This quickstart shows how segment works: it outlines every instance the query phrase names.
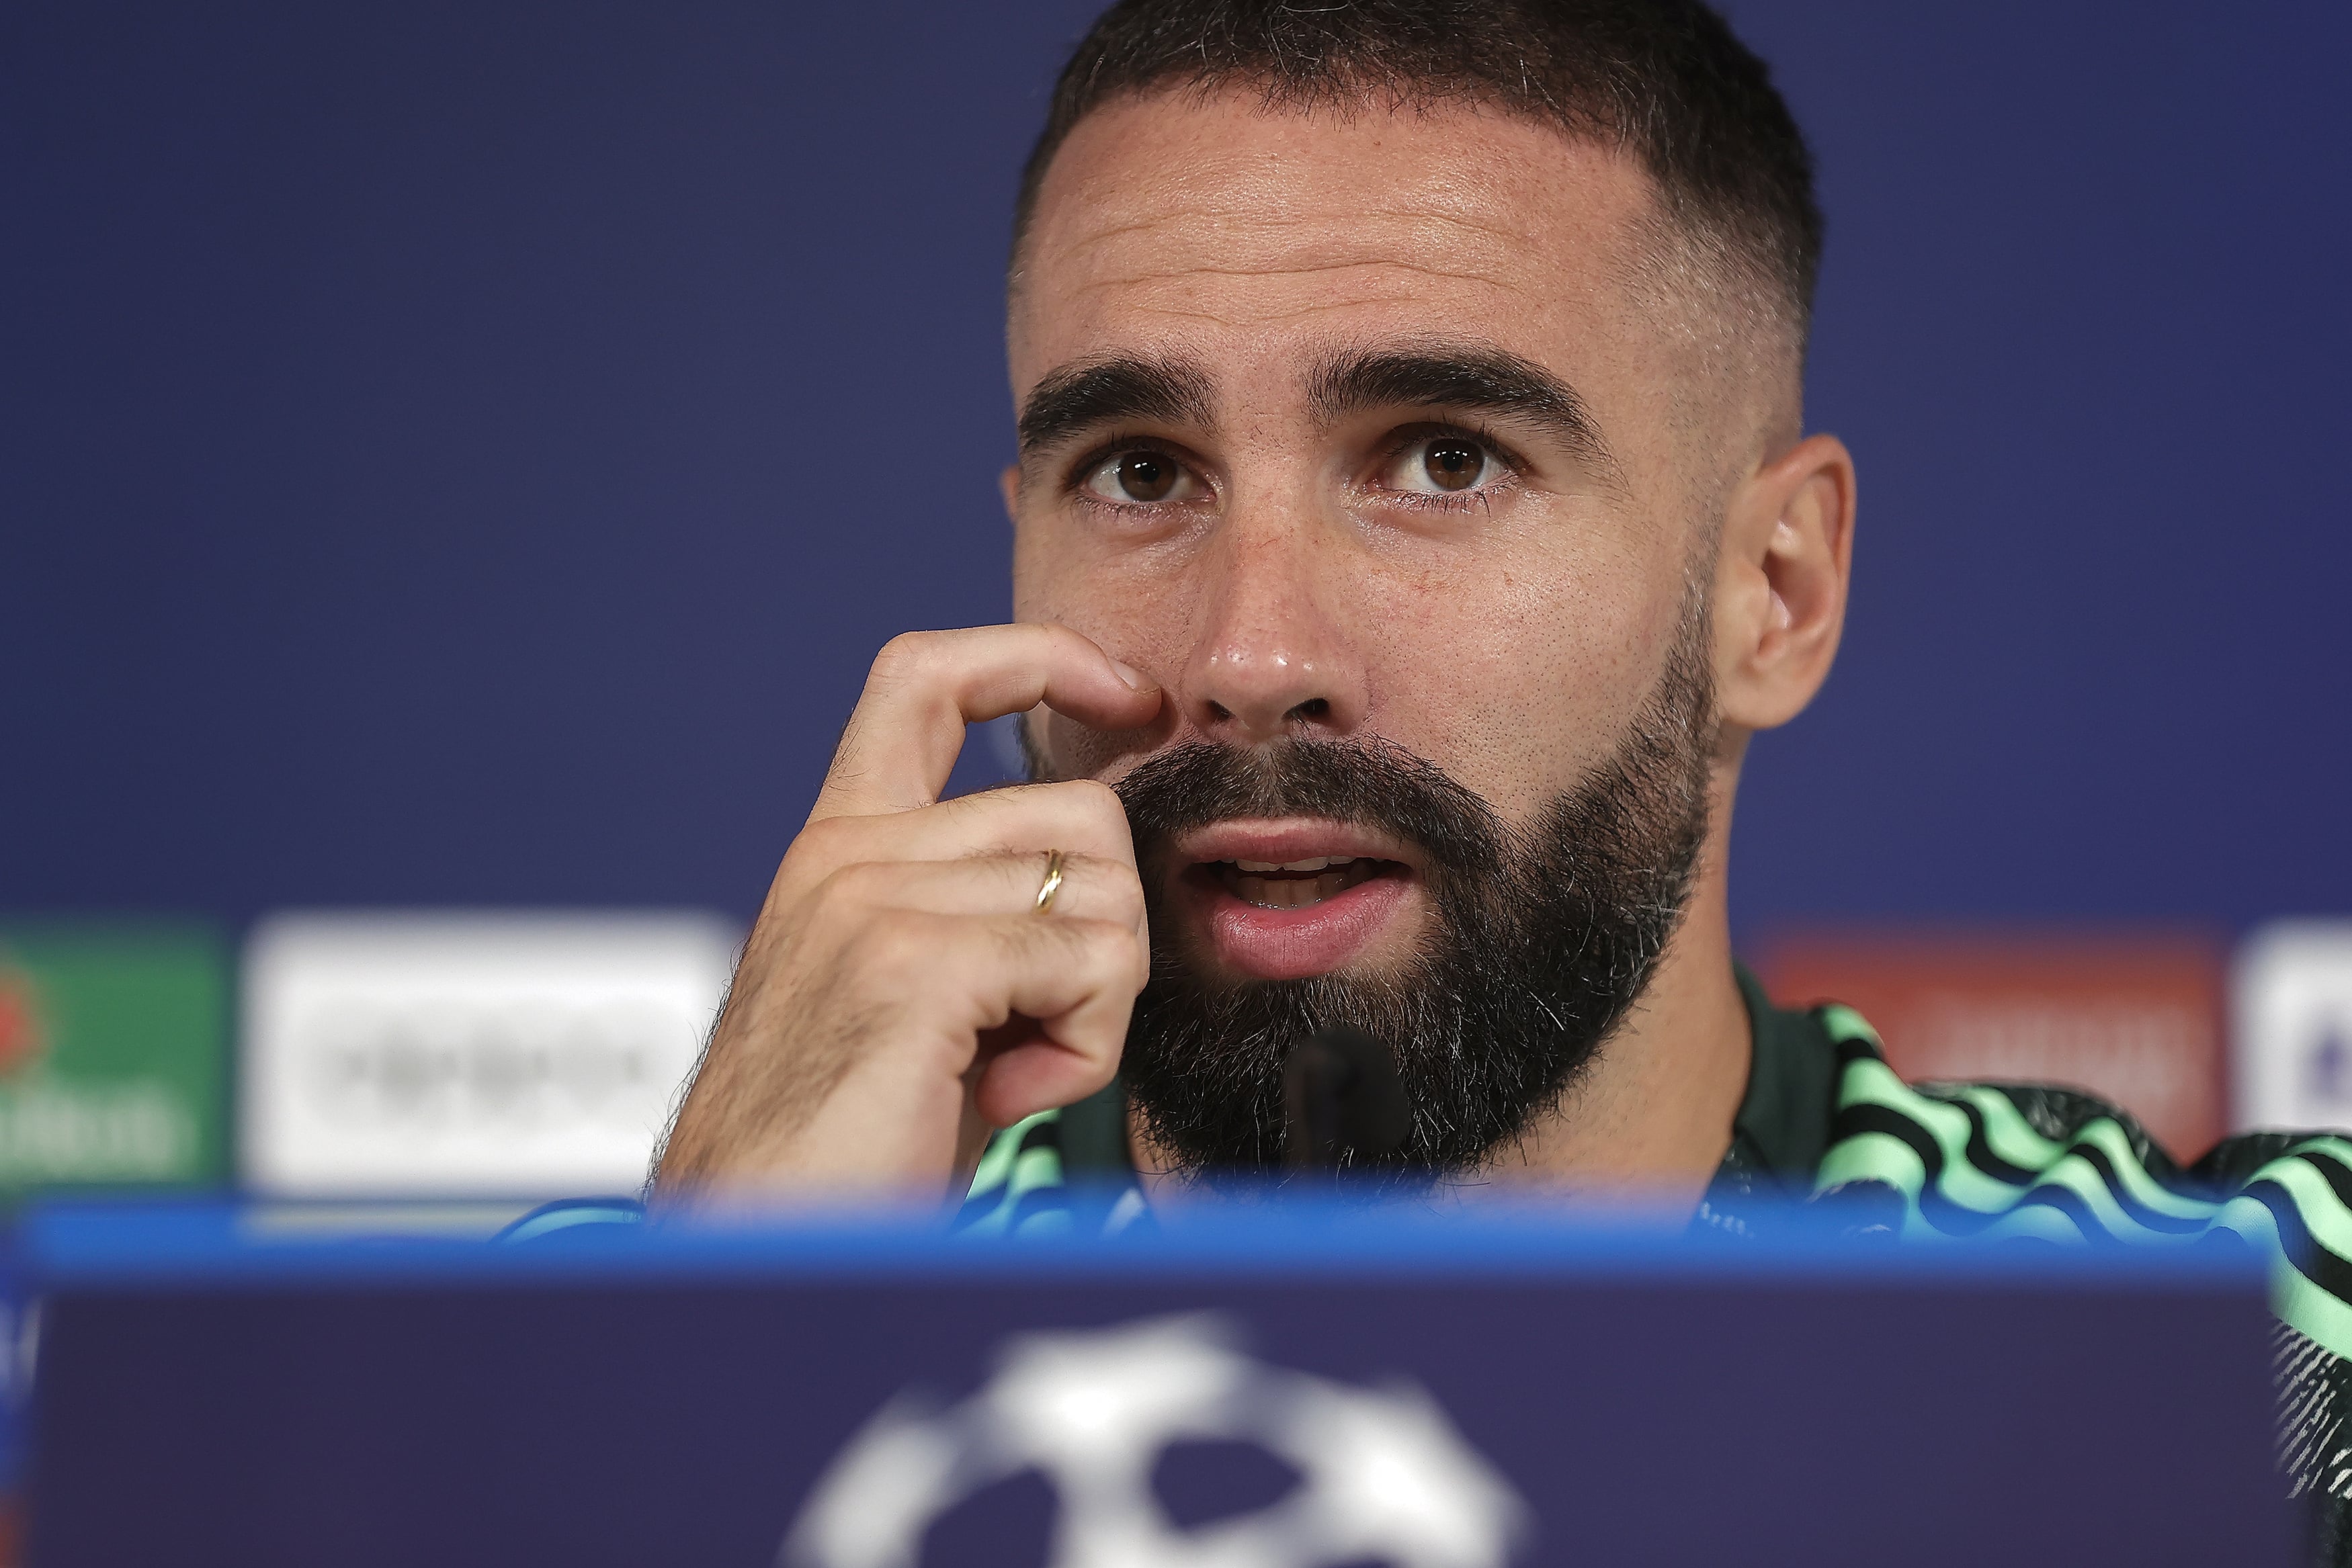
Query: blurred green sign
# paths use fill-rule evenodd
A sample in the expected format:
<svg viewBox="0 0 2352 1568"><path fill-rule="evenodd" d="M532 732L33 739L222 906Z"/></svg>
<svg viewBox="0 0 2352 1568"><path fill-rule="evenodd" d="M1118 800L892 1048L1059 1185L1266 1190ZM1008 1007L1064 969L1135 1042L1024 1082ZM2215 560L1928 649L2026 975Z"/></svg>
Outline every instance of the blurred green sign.
<svg viewBox="0 0 2352 1568"><path fill-rule="evenodd" d="M0 1193L53 1186L219 1185L228 1179L227 1117L230 1063L230 967L226 947L215 935L200 928L143 925L0 925Z"/></svg>

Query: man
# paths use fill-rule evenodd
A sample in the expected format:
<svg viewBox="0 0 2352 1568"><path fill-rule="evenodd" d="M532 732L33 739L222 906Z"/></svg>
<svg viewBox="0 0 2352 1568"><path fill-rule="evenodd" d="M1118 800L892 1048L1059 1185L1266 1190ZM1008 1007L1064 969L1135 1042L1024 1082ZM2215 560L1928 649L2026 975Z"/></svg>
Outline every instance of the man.
<svg viewBox="0 0 2352 1568"><path fill-rule="evenodd" d="M1126 0L1103 16L1065 71L1021 194L1007 323L1020 462L1004 476L1020 625L900 637L878 658L806 827L785 856L652 1188L659 1204L879 1188L962 1197L968 1225L1123 1224L1281 1157L1284 1055L1322 1025L1354 1024L1391 1047L1412 1115L1404 1145L1360 1167L1441 1201L1487 1186L1638 1196L1735 1234L1765 1220L1759 1194L1843 1201L1861 1229L2173 1244L2232 1234L2279 1258L2291 1485L2332 1497L2352 1484L2352 1456L2338 1442L2352 1145L2278 1135L2232 1140L2184 1173L2109 1107L2059 1089L1903 1085L1851 1012L1776 1010L1732 962L1724 892L1731 806L1748 738L1801 712L1830 671L1848 593L1856 479L1843 445L1801 429L1801 368L1821 233L1805 145L1760 64L1694 0L1372 0L1297 8L1262 0ZM1025 713L1034 784L940 802L966 723ZM1117 1195L1108 1215L1076 1203L1080 1175Z"/></svg>

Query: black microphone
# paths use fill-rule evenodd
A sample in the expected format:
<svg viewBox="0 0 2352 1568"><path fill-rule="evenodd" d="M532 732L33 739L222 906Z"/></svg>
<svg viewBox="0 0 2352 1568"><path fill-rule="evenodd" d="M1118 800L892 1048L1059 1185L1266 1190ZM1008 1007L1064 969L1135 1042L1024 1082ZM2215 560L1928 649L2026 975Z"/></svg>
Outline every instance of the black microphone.
<svg viewBox="0 0 2352 1568"><path fill-rule="evenodd" d="M1345 1025L1325 1028L1291 1049L1284 1069L1286 1131L1284 1166L1293 1172L1329 1173L1341 1167L1350 1155L1378 1155L1392 1152L1404 1145L1412 1131L1412 1112L1391 1048L1364 1030Z"/></svg>

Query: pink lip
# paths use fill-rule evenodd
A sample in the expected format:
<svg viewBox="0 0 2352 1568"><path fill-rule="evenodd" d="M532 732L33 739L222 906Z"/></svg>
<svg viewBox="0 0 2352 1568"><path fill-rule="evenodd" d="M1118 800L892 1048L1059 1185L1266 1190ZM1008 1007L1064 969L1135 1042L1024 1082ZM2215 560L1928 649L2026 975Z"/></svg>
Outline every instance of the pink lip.
<svg viewBox="0 0 2352 1568"><path fill-rule="evenodd" d="M1174 846L1178 860L1190 862L1248 860L1278 862L1324 856L1358 856L1394 861L1418 871L1420 854L1402 841L1367 827L1309 818L1223 821L1183 837Z"/></svg>
<svg viewBox="0 0 2352 1568"><path fill-rule="evenodd" d="M1187 913L1201 920L1214 957L1222 967L1258 979L1296 979L1342 968L1370 947L1416 894L1418 854L1375 830L1310 819L1223 822L1183 839L1176 847L1180 862L1172 890ZM1394 862L1399 867L1314 904L1290 909L1269 909L1234 896L1213 868L1215 862L1246 860L1281 862L1320 856L1349 856Z"/></svg>

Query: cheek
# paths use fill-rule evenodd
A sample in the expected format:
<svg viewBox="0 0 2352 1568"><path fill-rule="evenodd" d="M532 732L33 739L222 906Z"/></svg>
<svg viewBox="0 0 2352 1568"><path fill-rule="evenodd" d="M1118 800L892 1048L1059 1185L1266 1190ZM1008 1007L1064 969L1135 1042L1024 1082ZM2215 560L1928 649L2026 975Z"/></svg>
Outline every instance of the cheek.
<svg viewBox="0 0 2352 1568"><path fill-rule="evenodd" d="M1013 609L1015 621L1027 622L1055 619L1051 608L1063 597L1056 578L1056 556L1036 525L1015 519L1013 534Z"/></svg>
<svg viewBox="0 0 2352 1568"><path fill-rule="evenodd" d="M1090 547L1047 524L1016 528L1013 569L1013 614L1019 622L1057 622L1088 637L1111 654L1165 682L1181 675L1190 651L1187 636L1199 588L1193 575L1145 556L1128 556Z"/></svg>
<svg viewBox="0 0 2352 1568"><path fill-rule="evenodd" d="M1663 666L1679 603L1679 578L1657 583L1638 565L1521 560L1473 572L1397 573L1385 579L1368 600L1365 622L1379 632L1365 642L1371 728L1413 748L1486 797L1510 820L1525 821L1586 774L1617 745Z"/></svg>

